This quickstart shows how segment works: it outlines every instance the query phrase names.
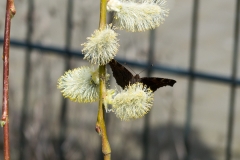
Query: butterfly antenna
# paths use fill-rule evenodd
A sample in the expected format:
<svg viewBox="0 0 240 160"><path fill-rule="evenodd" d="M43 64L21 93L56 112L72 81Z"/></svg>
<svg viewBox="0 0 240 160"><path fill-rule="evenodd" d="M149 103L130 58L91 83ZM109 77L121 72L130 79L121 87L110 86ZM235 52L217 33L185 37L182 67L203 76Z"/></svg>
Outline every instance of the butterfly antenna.
<svg viewBox="0 0 240 160"><path fill-rule="evenodd" d="M147 67L147 70L150 70L151 67L153 67L153 64L151 64L151 65ZM145 69L143 69L139 74L139 76L142 72L146 70L146 67Z"/></svg>
<svg viewBox="0 0 240 160"><path fill-rule="evenodd" d="M126 65L133 73L137 74L126 62L123 64ZM139 75L146 70L146 68L144 69L139 73L138 72L138 76ZM147 69L151 68L152 66L153 68L153 64L151 64Z"/></svg>
<svg viewBox="0 0 240 160"><path fill-rule="evenodd" d="M124 65L126 65L130 70L136 74L134 70L125 62Z"/></svg>

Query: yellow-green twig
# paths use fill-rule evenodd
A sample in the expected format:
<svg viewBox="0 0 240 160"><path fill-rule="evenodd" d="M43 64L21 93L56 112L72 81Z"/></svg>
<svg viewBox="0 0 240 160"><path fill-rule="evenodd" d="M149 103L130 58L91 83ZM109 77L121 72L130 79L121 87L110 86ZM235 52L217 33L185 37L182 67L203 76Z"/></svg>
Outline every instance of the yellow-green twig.
<svg viewBox="0 0 240 160"><path fill-rule="evenodd" d="M110 160L111 158L111 150L107 135L107 133L104 118L104 104L103 106L104 99L106 95L106 65L104 65L99 67L99 80L100 85L99 90L99 100L98 113L96 125L96 130L102 138L102 151L104 156L104 160ZM100 30L105 29L106 25L106 18L107 12L106 8L107 0L99 0L101 1L100 6L100 19L99 28Z"/></svg>

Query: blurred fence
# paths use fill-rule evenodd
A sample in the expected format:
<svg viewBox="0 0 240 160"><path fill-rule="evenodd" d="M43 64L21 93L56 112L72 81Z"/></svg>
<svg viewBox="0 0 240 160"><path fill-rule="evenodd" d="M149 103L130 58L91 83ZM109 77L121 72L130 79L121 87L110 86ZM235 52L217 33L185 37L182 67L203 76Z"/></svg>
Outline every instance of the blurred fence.
<svg viewBox="0 0 240 160"><path fill-rule="evenodd" d="M232 65L231 76L228 76L204 72L196 71L195 67L196 59L196 49L198 37L198 28L199 0L194 0L192 10L192 15L190 50L189 68L177 68L165 65L155 64L151 67L149 67L154 61L155 54L156 34L154 30L150 32L148 58L145 63L141 63L124 59L116 58L119 62L128 64L134 67L143 68L147 68L147 75L151 76L152 72L163 72L174 75L188 77L188 84L186 104L186 114L184 131L183 135L185 150L184 159L189 160L191 159L191 147L193 142L190 138L192 118L193 118L192 110L194 106L193 103L195 80L201 79L206 81L219 82L228 85L230 89L229 97L230 97L228 114L227 131L227 140L225 148L225 160L233 160L232 155L232 148L234 124L234 113L236 109L236 103L237 95L236 91L240 84L240 79L237 79L237 74L239 49L239 27L240 1L236 0L235 11L234 30L233 37L234 43L232 51ZM70 62L72 58L77 57L83 58L81 51L71 49L72 30L72 18L74 2L73 0L68 0L67 3L66 10L67 14L65 24L66 28L65 35L65 47L42 45L41 44L32 42L32 34L33 30L32 17L34 10L34 1L30 0L28 2L28 18L27 25L26 40L22 41L11 39L11 47L21 48L25 48L27 55L25 59L25 71L24 69L25 78L23 88L25 92L24 94L20 124L20 133L19 140L20 148L19 160L23 160L27 159L24 154L26 152L26 140L24 132L26 125L28 119L26 113L28 109L29 93L28 93L31 76L30 77L31 62L30 55L32 51L37 50L43 54L51 52L51 54L56 54L59 56L65 57L65 70L70 69ZM67 116L68 110L68 103L65 98L61 103L60 115L59 120L60 127L55 150L58 156L58 158L62 160L67 159L62 146L65 141L67 136L68 120ZM144 123L142 141L143 152L141 158L141 159L146 160L150 158L150 146L149 137L152 131L149 126L151 115L150 113L144 118ZM0 39L0 43L3 43L3 39ZM45 160L49 158L41 158Z"/></svg>

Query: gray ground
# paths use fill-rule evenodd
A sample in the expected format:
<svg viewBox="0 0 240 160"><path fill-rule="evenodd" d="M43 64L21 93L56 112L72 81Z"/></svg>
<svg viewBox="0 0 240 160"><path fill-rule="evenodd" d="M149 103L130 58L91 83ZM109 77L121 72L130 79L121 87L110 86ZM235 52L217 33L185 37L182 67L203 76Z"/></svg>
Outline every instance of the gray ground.
<svg viewBox="0 0 240 160"><path fill-rule="evenodd" d="M64 58L58 55L50 54L43 54L39 51L33 51L31 55L31 77L29 85L30 89L28 105L28 120L24 134L27 140L27 144L25 152L27 160L58 159L54 145L59 133L59 115L62 96L56 86L57 79L64 73ZM194 84L194 99L192 129L192 158L198 160L224 160L225 152L227 132L227 122L229 109L230 87L226 84L197 80ZM200 0L196 70L214 74L230 76L232 59L235 9L235 1L231 0ZM149 159L169 160L182 159L185 152L182 137L185 121L187 90L188 82L187 78L168 74L154 72L154 76L166 77L176 79L177 83L173 88L167 87L161 89L156 92L154 106L151 111L151 118L150 155ZM167 0L170 9L170 13L165 22L156 31L157 35L155 63L180 68L187 68L189 64L190 36L191 30L192 0ZM68 160L75 160L80 159L91 160L99 157L100 139L94 130L98 105L94 103L89 105L69 102L68 113L68 123L67 138L64 144L65 154ZM35 0L34 24L33 43L58 46L62 48L65 46L65 25L67 1L50 0ZM114 114L109 114L108 132L112 149L112 159L119 159L137 160L141 158L142 153L141 142L143 119L126 122L123 122L116 118ZM19 127L23 97L23 90L25 55L25 49L12 47L10 59L10 114L12 159L17 159L19 152ZM86 37L90 36L98 26L99 10L99 2L91 0L74 1L73 28L73 33L71 49L82 50L81 44L86 41ZM131 33L120 30L120 47L118 57L144 62L147 58L149 42L149 32L139 33ZM11 38L24 41L26 37L27 29L26 23L27 19L27 0L15 1L17 13L12 22ZM240 91L237 87L233 146L232 153L235 160L240 159ZM1 18L0 23L1 37L3 36L4 26L5 3L1 0L0 11ZM71 68L79 67L88 63L76 58L71 58ZM142 69L133 68L138 74ZM240 64L238 70L238 79L240 71ZM111 83L115 87L115 79Z"/></svg>

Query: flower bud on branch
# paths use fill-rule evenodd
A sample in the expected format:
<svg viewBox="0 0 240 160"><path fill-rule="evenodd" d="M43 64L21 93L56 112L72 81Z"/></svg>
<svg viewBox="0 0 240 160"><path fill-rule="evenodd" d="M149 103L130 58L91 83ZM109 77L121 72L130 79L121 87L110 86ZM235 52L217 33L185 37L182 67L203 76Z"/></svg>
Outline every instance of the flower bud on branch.
<svg viewBox="0 0 240 160"><path fill-rule="evenodd" d="M115 11L114 16L113 25L117 28L121 29L125 29L128 31L134 32L139 31L145 31L150 29L154 29L164 22L165 21L165 17L167 17L169 12L169 8L167 10L165 5L166 1L164 0L145 0L141 3L136 3L135 1L117 0L109 0L107 7L108 11Z"/></svg>
<svg viewBox="0 0 240 160"><path fill-rule="evenodd" d="M148 112L151 108L153 104L153 94L151 90L141 83L135 83L133 84L128 86L114 97L112 101L112 111L115 112L116 116L122 120L126 120L135 119L142 117L146 114L148 113Z"/></svg>
<svg viewBox="0 0 240 160"><path fill-rule="evenodd" d="M82 68L78 68L71 70L67 71L64 75L59 78L57 87L60 89L64 97L69 99L75 102L84 102L84 103L97 101L99 97L99 82L98 69L94 71L94 68L86 67L80 67ZM107 78L110 76L106 76Z"/></svg>
<svg viewBox="0 0 240 160"><path fill-rule="evenodd" d="M118 50L119 44L118 45L117 35L118 35L115 31L110 28L110 26L106 26L106 29L102 30L96 30L93 34L92 36L87 38L88 41L86 43L82 44L84 47L82 51L84 55L84 59L87 59L91 64L104 65L114 58Z"/></svg>

